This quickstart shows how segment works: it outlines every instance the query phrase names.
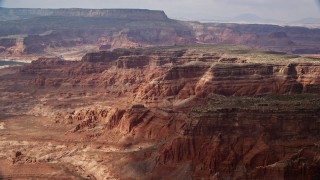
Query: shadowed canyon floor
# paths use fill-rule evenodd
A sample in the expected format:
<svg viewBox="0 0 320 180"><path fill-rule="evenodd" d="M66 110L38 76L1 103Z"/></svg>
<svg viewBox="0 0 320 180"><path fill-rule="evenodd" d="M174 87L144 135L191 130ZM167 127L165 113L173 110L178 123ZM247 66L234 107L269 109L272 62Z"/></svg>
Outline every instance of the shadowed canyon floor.
<svg viewBox="0 0 320 180"><path fill-rule="evenodd" d="M315 57L309 58L296 55L269 51L263 52L240 46L228 46L198 45L149 48L121 49L88 53L80 61L66 61L59 58L42 58L20 67L5 68L0 70L0 178L11 179L179 179L316 179L320 176L320 60Z"/></svg>

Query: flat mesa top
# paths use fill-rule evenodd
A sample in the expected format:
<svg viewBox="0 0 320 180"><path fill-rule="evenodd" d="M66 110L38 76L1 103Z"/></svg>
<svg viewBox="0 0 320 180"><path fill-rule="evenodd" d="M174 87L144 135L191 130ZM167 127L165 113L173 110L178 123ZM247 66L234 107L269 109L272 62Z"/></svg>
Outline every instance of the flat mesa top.
<svg viewBox="0 0 320 180"><path fill-rule="evenodd" d="M164 20L168 19L167 15L162 11L158 10L138 9L93 9L71 8L51 9L35 8L0 8L0 17L3 16L14 17L17 19L22 18L26 18L36 16L64 16L87 17L107 17L116 18L114 17L120 18L141 19L146 18L160 20Z"/></svg>
<svg viewBox="0 0 320 180"><path fill-rule="evenodd" d="M152 51L174 51L185 50L189 52L188 54L196 53L197 54L203 54L204 56L217 53L222 58L237 58L241 60L245 60L246 63L250 63L273 64L280 64L301 63L305 63L320 64L320 58L319 56L291 54L289 53L273 51L264 51L256 49L251 48L246 46L236 45L209 45L197 44L199 45L183 46L170 46L156 47L146 48L143 50Z"/></svg>

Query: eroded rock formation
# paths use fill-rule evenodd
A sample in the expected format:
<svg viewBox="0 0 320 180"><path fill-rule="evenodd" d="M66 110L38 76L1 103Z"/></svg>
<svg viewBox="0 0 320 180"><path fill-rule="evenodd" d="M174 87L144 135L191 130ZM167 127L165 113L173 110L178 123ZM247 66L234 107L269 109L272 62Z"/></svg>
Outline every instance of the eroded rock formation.
<svg viewBox="0 0 320 180"><path fill-rule="evenodd" d="M232 46L214 46L202 45L196 46L126 49L89 53L83 57L81 61L66 61L60 58L42 58L20 68L4 69L0 75L2 101L0 108L1 118L6 119L0 126L1 137L6 137L0 146L0 160L13 153L14 168L20 163L22 168L34 165L45 167L48 163L54 167L48 172L57 172L61 166L67 166L67 170L61 171L54 176L68 177L73 176L102 179L105 177L117 179L156 179L160 177L166 179L315 179L319 177L320 101L320 63L316 60L293 55L274 52L262 52L249 49L236 49ZM0 168L5 173L2 177L15 177L13 172ZM42 145L49 141L52 145ZM24 133L33 130L35 133ZM40 176L34 173L33 178ZM285 36L280 33L275 36ZM17 127L22 129L17 133Z"/></svg>

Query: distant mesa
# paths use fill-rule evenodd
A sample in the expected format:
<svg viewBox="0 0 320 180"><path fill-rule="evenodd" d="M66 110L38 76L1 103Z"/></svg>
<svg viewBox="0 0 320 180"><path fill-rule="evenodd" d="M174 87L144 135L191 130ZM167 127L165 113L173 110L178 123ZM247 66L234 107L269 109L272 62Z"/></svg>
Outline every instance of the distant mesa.
<svg viewBox="0 0 320 180"><path fill-rule="evenodd" d="M98 17L109 18L143 20L141 19L163 20L167 20L168 18L164 12L156 10L138 9L80 9L76 8L70 9L43 9L37 8L33 9L21 8L0 8L0 20L14 20L30 18L44 16L56 16L79 17Z"/></svg>

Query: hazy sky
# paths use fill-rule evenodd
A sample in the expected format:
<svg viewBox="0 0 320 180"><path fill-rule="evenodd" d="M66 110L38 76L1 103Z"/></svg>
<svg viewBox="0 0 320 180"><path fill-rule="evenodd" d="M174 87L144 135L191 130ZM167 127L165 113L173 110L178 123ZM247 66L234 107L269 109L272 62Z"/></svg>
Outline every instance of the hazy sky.
<svg viewBox="0 0 320 180"><path fill-rule="evenodd" d="M34 8L69 8L73 7L80 8L132 8L149 9L164 10L169 17L174 18L193 20L206 19L213 19L216 17L234 17L245 13L255 14L263 18L267 18L281 20L286 20L290 21L309 17L320 18L320 0L0 0L0 4L5 7Z"/></svg>

